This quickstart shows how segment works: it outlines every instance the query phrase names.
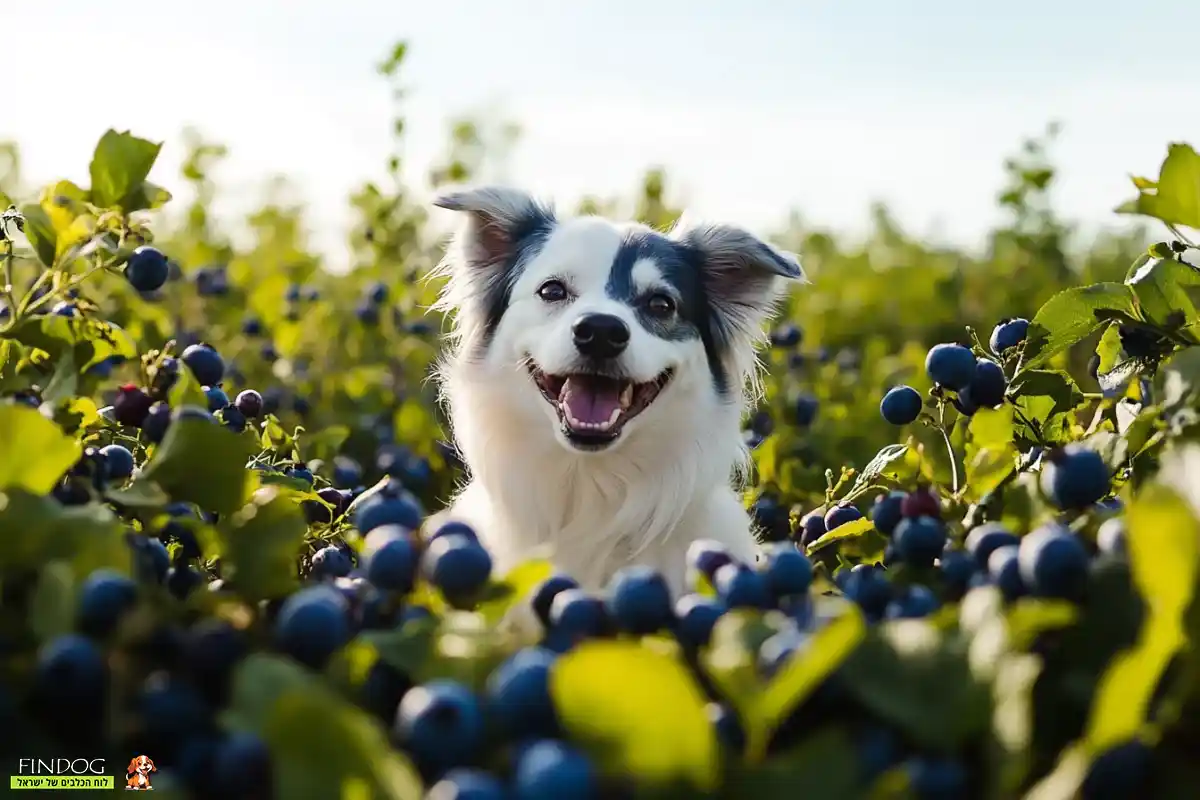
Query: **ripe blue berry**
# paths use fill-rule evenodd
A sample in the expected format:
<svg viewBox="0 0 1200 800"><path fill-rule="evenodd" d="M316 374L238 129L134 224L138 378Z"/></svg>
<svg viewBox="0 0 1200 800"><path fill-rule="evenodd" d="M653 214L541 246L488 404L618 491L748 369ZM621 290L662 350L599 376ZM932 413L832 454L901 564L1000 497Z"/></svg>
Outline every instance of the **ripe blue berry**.
<svg viewBox="0 0 1200 800"><path fill-rule="evenodd" d="M862 514L856 507L846 504L838 504L828 510L825 515L824 519L824 523L827 530L831 531L845 524L858 520L862 518Z"/></svg>
<svg viewBox="0 0 1200 800"><path fill-rule="evenodd" d="M716 599L697 594L687 594L679 598L675 605L675 613L677 620L677 634L680 641L686 646L698 649L707 646L716 623L727 609L725 605Z"/></svg>
<svg viewBox="0 0 1200 800"><path fill-rule="evenodd" d="M993 330L989 340L989 344L992 351L999 354L1008 349L1016 346L1025 340L1030 324L1028 320L1021 318L1000 321Z"/></svg>
<svg viewBox="0 0 1200 800"><path fill-rule="evenodd" d="M1019 547L1019 565L1023 584L1036 596L1070 599L1076 599L1082 594L1087 582L1089 559L1088 552L1079 538L1067 528L1058 524L1048 524L1029 533L1021 541Z"/></svg>
<svg viewBox="0 0 1200 800"><path fill-rule="evenodd" d="M514 739L554 735L558 727L549 684L551 667L555 659L554 654L543 648L525 648L516 653L492 672L487 681L485 691L485 706L488 713L507 738Z"/></svg>
<svg viewBox="0 0 1200 800"><path fill-rule="evenodd" d="M1147 744L1137 739L1119 744L1097 755L1090 766L1080 791L1080 800L1121 800L1142 796L1151 777L1153 752Z"/></svg>
<svg viewBox="0 0 1200 800"><path fill-rule="evenodd" d="M264 399L260 393L250 388L239 393L234 400L234 406L248 419L254 419L258 417L263 413L264 407Z"/></svg>
<svg viewBox="0 0 1200 800"><path fill-rule="evenodd" d="M769 609L772 604L771 594L764 576L746 565L731 563L718 568L714 576L714 587L722 601L731 608L748 608Z"/></svg>
<svg viewBox="0 0 1200 800"><path fill-rule="evenodd" d="M928 352L925 365L928 376L937 384L956 391L967 388L976 373L976 358L968 348L958 344L947 343L936 345Z"/></svg>
<svg viewBox="0 0 1200 800"><path fill-rule="evenodd" d="M381 589L406 594L412 590L415 580L418 557L415 549L404 528L394 528L396 533L376 548L369 550L366 563L366 577L371 584ZM374 529L368 538L377 537L380 533L388 530L391 526Z"/></svg>
<svg viewBox="0 0 1200 800"><path fill-rule="evenodd" d="M920 800L946 800L968 796L968 774L965 768L960 762L944 758L920 757L908 762L905 766L914 794Z"/></svg>
<svg viewBox="0 0 1200 800"><path fill-rule="evenodd" d="M1113 517L1102 523L1097 531L1096 538L1097 547L1100 552L1107 555L1124 556L1127 552L1126 538L1127 532L1124 519L1119 517Z"/></svg>
<svg viewBox="0 0 1200 800"><path fill-rule="evenodd" d="M395 723L395 733L402 745L411 752L419 764L428 771L437 773L453 767L471 763L483 744L485 731L483 714L479 702L470 690L457 682L441 679L414 688L405 694L398 707Z"/></svg>
<svg viewBox="0 0 1200 800"><path fill-rule="evenodd" d="M552 575L540 584L531 596L531 605L535 614L545 627L550 627L550 617L552 604L559 593L569 589L578 589L579 585L573 578L563 575Z"/></svg>
<svg viewBox="0 0 1200 800"><path fill-rule="evenodd" d="M872 522L877 531L887 536L891 537L903 517L902 512L902 504L907 495L901 491L893 491L879 497L872 510Z"/></svg>
<svg viewBox="0 0 1200 800"><path fill-rule="evenodd" d="M662 575L652 568L640 565L631 565L620 570L614 575L609 585L607 602L609 613L621 630L636 635L647 635L668 627L673 620L672 598L666 582Z"/></svg>
<svg viewBox="0 0 1200 800"><path fill-rule="evenodd" d="M96 645L89 639L75 634L67 634L49 641L38 650L34 679L33 695L39 714L69 722L82 709L102 713L107 690L107 671L104 656Z"/></svg>
<svg viewBox="0 0 1200 800"><path fill-rule="evenodd" d="M1102 498L1110 492L1112 472L1098 452L1075 445L1071 445L1055 454L1043 471L1042 487L1056 507L1066 510L1083 510Z"/></svg>
<svg viewBox="0 0 1200 800"><path fill-rule="evenodd" d="M785 542L776 545L767 550L765 576L768 588L777 599L793 596L806 595L813 581L814 569L812 562L792 544Z"/></svg>
<svg viewBox="0 0 1200 800"><path fill-rule="evenodd" d="M423 511L415 498L404 494L397 496L381 492L367 499L365 498L354 510L354 525L364 535L376 527L384 525L400 525L411 530L419 529L423 516Z"/></svg>
<svg viewBox="0 0 1200 800"><path fill-rule="evenodd" d="M959 549L945 549L939 559L939 569L945 586L954 597L959 597L966 592L978 568L977 562L972 554Z"/></svg>
<svg viewBox="0 0 1200 800"><path fill-rule="evenodd" d="M1005 599L1011 601L1027 594L1028 590L1022 579L1018 556L1020 549L1018 545L1005 545L994 550L988 559L987 569L990 580L998 587Z"/></svg>
<svg viewBox="0 0 1200 800"><path fill-rule="evenodd" d="M896 527L893 539L898 557L907 564L915 566L928 566L935 560L945 547L946 541L946 531L941 521L935 517L922 516L911 518L905 518Z"/></svg>
<svg viewBox="0 0 1200 800"><path fill-rule="evenodd" d="M817 512L811 512L803 517L800 522L800 543L802 547L807 548L822 537L827 531L824 515Z"/></svg>
<svg viewBox="0 0 1200 800"><path fill-rule="evenodd" d="M966 391L971 402L981 408L993 408L1003 403L1007 386L1007 380L1001 367L991 360L981 358L977 360L975 374Z"/></svg>
<svg viewBox="0 0 1200 800"><path fill-rule="evenodd" d="M317 551L311 558L311 577L318 579L329 579L348 576L354 568L350 558L344 550L334 545L329 545Z"/></svg>
<svg viewBox="0 0 1200 800"><path fill-rule="evenodd" d="M347 456L339 455L334 458L332 480L333 484L339 488L351 488L358 485L362 480L363 474L362 467L353 459Z"/></svg>
<svg viewBox="0 0 1200 800"><path fill-rule="evenodd" d="M137 587L133 580L112 570L102 569L94 572L84 581L79 594L78 609L79 629L88 635L100 637L106 636L116 628L122 616L137 603Z"/></svg>
<svg viewBox="0 0 1200 800"><path fill-rule="evenodd" d="M964 544L966 551L971 554L979 568L986 569L988 565L991 554L1001 547L1019 545L1020 539L999 523L994 522L981 525L971 530L966 537Z"/></svg>
<svg viewBox="0 0 1200 800"><path fill-rule="evenodd" d="M694 540L689 546L685 555L685 561L689 575L688 585L698 586L700 576L711 584L716 571L721 567L734 561L732 556L724 545L714 540L708 539Z"/></svg>
<svg viewBox="0 0 1200 800"><path fill-rule="evenodd" d="M449 771L430 788L426 796L427 800L509 800L509 795L503 783L495 776L482 770L471 768L462 768Z"/></svg>
<svg viewBox="0 0 1200 800"><path fill-rule="evenodd" d="M843 590L846 596L855 602L868 616L878 616L883 614L892 594L892 589L883 570L868 564L859 564L852 568L845 579Z"/></svg>
<svg viewBox="0 0 1200 800"><path fill-rule="evenodd" d="M111 444L101 448L99 452L104 461L104 472L107 479L122 481L132 476L135 466L134 458L131 452L122 445Z"/></svg>
<svg viewBox="0 0 1200 800"><path fill-rule="evenodd" d="M937 610L939 604L936 597L930 589L924 586L915 584L908 587L903 594L889 603L885 610L885 617L889 619L906 618L912 619L925 617Z"/></svg>
<svg viewBox="0 0 1200 800"><path fill-rule="evenodd" d="M381 282L375 282L368 290L366 294L367 299L373 304L378 305L384 303L387 299L388 293L388 289L387 285Z"/></svg>
<svg viewBox="0 0 1200 800"><path fill-rule="evenodd" d="M819 402L817 398L808 394L802 394L795 399L793 405L794 417L797 425L801 427L807 427L813 424L819 410Z"/></svg>
<svg viewBox="0 0 1200 800"><path fill-rule="evenodd" d="M462 535L449 535L440 537L429 543L420 560L422 570L427 579L452 603L472 597L482 589L491 575L492 561L490 554L478 541Z"/></svg>
<svg viewBox="0 0 1200 800"><path fill-rule="evenodd" d="M560 741L544 740L533 744L524 749L517 763L514 778L514 800L561 800L568 797L574 800L594 800L599 797L597 773L590 761L581 753Z"/></svg>
<svg viewBox="0 0 1200 800"><path fill-rule="evenodd" d="M478 541L478 537L473 528L466 523L460 521L452 520L443 524L428 536L429 543L440 537L452 535L461 535L473 540Z"/></svg>
<svg viewBox="0 0 1200 800"><path fill-rule="evenodd" d="M135 249L127 261L124 273L127 280L133 288L140 292L152 292L162 287L168 278L169 266L166 256L154 247L144 245Z"/></svg>
<svg viewBox="0 0 1200 800"><path fill-rule="evenodd" d="M283 603L274 624L275 642L280 649L301 663L315 669L323 668L328 659L350 639L349 607L343 595L331 586L321 585L303 589L291 595Z"/></svg>
<svg viewBox="0 0 1200 800"><path fill-rule="evenodd" d="M170 555L165 545L159 539L135 534L129 534L129 541L133 551L135 573L140 581L147 583L162 583L167 576L170 566Z"/></svg>
<svg viewBox="0 0 1200 800"><path fill-rule="evenodd" d="M914 422L919 416L922 410L923 402L921 395L912 387L905 385L901 385L890 388L883 398L880 405L880 411L885 421L893 425L902 426Z"/></svg>
<svg viewBox="0 0 1200 800"><path fill-rule="evenodd" d="M798 346L802 340L802 330L797 326L793 324L785 324L775 329L770 335L770 343L772 347L779 348L790 348Z"/></svg>
<svg viewBox="0 0 1200 800"><path fill-rule="evenodd" d="M224 390L219 387L213 386L202 387L207 399L207 406L210 412L214 413L223 409L229 406L230 402L228 397Z"/></svg>
<svg viewBox="0 0 1200 800"><path fill-rule="evenodd" d="M552 602L549 617L552 631L564 637L572 643L585 638L607 636L613 631L614 626L603 601L579 589L566 589L557 593Z"/></svg>
<svg viewBox="0 0 1200 800"><path fill-rule="evenodd" d="M181 355L181 360L190 368L198 382L203 385L214 386L219 385L225 374L225 362L212 346L204 344L195 344L186 348Z"/></svg>
<svg viewBox="0 0 1200 800"><path fill-rule="evenodd" d="M790 513L788 507L777 500L774 496L764 493L757 498L751 507L750 512L753 521L762 534L762 540L769 541L777 541L788 538L790 531Z"/></svg>

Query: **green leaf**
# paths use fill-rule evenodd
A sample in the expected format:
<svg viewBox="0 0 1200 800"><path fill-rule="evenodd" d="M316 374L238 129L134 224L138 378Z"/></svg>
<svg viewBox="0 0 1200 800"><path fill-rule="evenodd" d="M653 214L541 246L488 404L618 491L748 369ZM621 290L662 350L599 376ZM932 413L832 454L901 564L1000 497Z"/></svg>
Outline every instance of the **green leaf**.
<svg viewBox="0 0 1200 800"><path fill-rule="evenodd" d="M1174 258L1163 258L1149 261L1126 280L1126 284L1132 287L1147 321L1169 330L1195 325L1199 319L1196 308L1184 287L1200 285L1200 271Z"/></svg>
<svg viewBox="0 0 1200 800"><path fill-rule="evenodd" d="M1117 209L1118 213L1138 214L1155 218L1170 224L1200 228L1200 156L1189 144L1176 143L1169 146L1167 155L1161 167L1157 182L1138 187L1140 192L1135 200L1124 204Z"/></svg>
<svg viewBox="0 0 1200 800"><path fill-rule="evenodd" d="M194 503L204 509L220 514L230 513L240 508L246 497L249 477L245 465L254 448L253 443L231 431L204 419L184 417L172 421L162 442L155 450L151 459L143 468L136 482L147 480L155 481L174 500Z"/></svg>
<svg viewBox="0 0 1200 800"><path fill-rule="evenodd" d="M77 389L79 374L75 363L73 351L66 351L58 359L51 380L42 394L43 402L55 403L60 400L74 396Z"/></svg>
<svg viewBox="0 0 1200 800"><path fill-rule="evenodd" d="M76 611L74 588L75 579L70 564L60 561L52 561L42 568L30 602L29 621L35 636L42 642L73 631Z"/></svg>
<svg viewBox="0 0 1200 800"><path fill-rule="evenodd" d="M51 497L29 493L25 490L13 488L0 492L0 530L6 534L0 537L0 570L31 570L53 560L69 562L78 579L101 567L110 567L127 574L130 570L130 552L123 538L124 528L109 509L101 505L63 506Z"/></svg>
<svg viewBox="0 0 1200 800"><path fill-rule="evenodd" d="M152 210L160 208L172 199L171 193L164 188L148 181L143 181L141 185L131 193L123 207L127 211Z"/></svg>
<svg viewBox="0 0 1200 800"><path fill-rule="evenodd" d="M1011 383L1008 394L1017 410L1027 419L1044 426L1055 416L1064 414L1076 408L1084 402L1085 398L1078 386L1065 372L1049 370L1028 370L1018 374Z"/></svg>
<svg viewBox="0 0 1200 800"><path fill-rule="evenodd" d="M389 743L385 732L364 712L331 691L315 674L309 673L297 665L274 656L254 653L242 662L235 673L229 718L233 726L259 734L271 750L275 790L279 797L316 799L355 796L395 800L412 800L423 796L420 779L415 770Z"/></svg>
<svg viewBox="0 0 1200 800"><path fill-rule="evenodd" d="M71 466L77 462L82 454L82 449L78 441L66 435L53 423L36 410L20 404L0 404L0 489L19 488L38 495L48 493Z"/></svg>
<svg viewBox="0 0 1200 800"><path fill-rule="evenodd" d="M120 357L126 359L134 359L138 356L136 343L128 333L113 323L92 317L66 317L58 315L38 315L24 318L2 335L45 352L55 361L68 351L72 353L77 368L81 372L110 357Z"/></svg>
<svg viewBox="0 0 1200 800"><path fill-rule="evenodd" d="M170 498L162 488L152 480L140 479L123 488L106 490L105 498L111 502L128 509L141 510L162 508L170 502Z"/></svg>
<svg viewBox="0 0 1200 800"><path fill-rule="evenodd" d="M168 403L171 408L179 408L185 406L194 406L207 409L207 398L194 374L186 364L180 360L180 368L176 379L168 392Z"/></svg>
<svg viewBox="0 0 1200 800"><path fill-rule="evenodd" d="M435 638L439 625L438 620L432 617L419 617L408 621L401 628L384 631L364 631L359 637L372 646L378 654L379 659L402 673L419 679L427 674L427 667L432 657Z"/></svg>
<svg viewBox="0 0 1200 800"><path fill-rule="evenodd" d="M1110 320L1124 318L1138 319L1135 295L1130 287L1116 283L1098 283L1088 286L1067 289L1051 297L1039 310L1031 322L1017 374L1043 364L1055 355L1082 340Z"/></svg>
<svg viewBox="0 0 1200 800"><path fill-rule="evenodd" d="M251 501L218 526L223 564L228 562L236 590L246 598L256 600L283 596L295 588L297 581L297 558L307 532L307 525L298 507L289 494L275 487L264 487L256 491Z"/></svg>
<svg viewBox="0 0 1200 800"><path fill-rule="evenodd" d="M847 733L842 728L831 728L816 731L806 736L804 742L761 764L748 765L734 764L724 796L734 800L844 800L861 796L861 768L856 750Z"/></svg>
<svg viewBox="0 0 1200 800"><path fill-rule="evenodd" d="M1103 374L1112 371L1119 361L1123 347L1120 337L1120 324L1113 323L1106 328L1098 343L1095 352L1098 358L1097 374Z"/></svg>
<svg viewBox="0 0 1200 800"><path fill-rule="evenodd" d="M1000 485L1017 467L1018 453L1013 443L1015 432L1013 420L1014 407L1008 403L994 409L981 409L972 417L968 427L970 439L966 447L964 460L966 481L974 497L983 497Z"/></svg>
<svg viewBox="0 0 1200 800"><path fill-rule="evenodd" d="M884 624L870 635L843 665L841 673L850 692L869 710L906 733L916 746L946 753L954 752L967 741L986 730L990 723L990 691L972 675L963 645L944 635L927 620L902 620Z"/></svg>
<svg viewBox="0 0 1200 800"><path fill-rule="evenodd" d="M105 208L120 207L126 211L137 210L130 201L136 198L134 194L143 189L143 183L148 175L161 149L161 144L138 138L127 132L120 132L110 129L102 136L95 149L90 167L92 201L98 206Z"/></svg>
<svg viewBox="0 0 1200 800"><path fill-rule="evenodd" d="M870 518L862 518L844 524L824 534L807 548L807 554L811 555L835 544L843 555L858 555L872 561L877 553L881 554L886 545L886 540L875 528Z"/></svg>
<svg viewBox="0 0 1200 800"><path fill-rule="evenodd" d="M477 610L489 623L495 624L502 620L513 607L527 599L532 591L553 574L553 566L550 561L542 559L534 559L518 565L507 573L504 578L493 586L489 598L479 603Z"/></svg>
<svg viewBox="0 0 1200 800"><path fill-rule="evenodd" d="M21 212L24 218L24 232L40 262L47 267L52 267L55 263L57 247L57 234L51 220L43 208L37 204L27 204L21 207Z"/></svg>
<svg viewBox="0 0 1200 800"><path fill-rule="evenodd" d="M882 475L891 463L905 456L908 451L908 444L892 444L884 447L872 458L859 474L855 482L855 488L860 488L866 486Z"/></svg>
<svg viewBox="0 0 1200 800"><path fill-rule="evenodd" d="M683 779L701 791L714 790L718 779L719 752L714 730L707 717L706 698L685 666L669 656L627 641L589 641L561 657L551 669L551 691L563 725L572 738L588 747L606 772L664 785Z"/></svg>
<svg viewBox="0 0 1200 800"><path fill-rule="evenodd" d="M1152 484L1144 488L1127 510L1128 545L1134 582L1147 605L1149 614L1136 646L1114 658L1098 684L1085 741L1091 753L1097 753L1137 735L1146 721L1150 700L1170 660L1189 641L1183 620L1193 601L1200 575L1200 525L1187 502L1172 489L1162 484Z"/></svg>

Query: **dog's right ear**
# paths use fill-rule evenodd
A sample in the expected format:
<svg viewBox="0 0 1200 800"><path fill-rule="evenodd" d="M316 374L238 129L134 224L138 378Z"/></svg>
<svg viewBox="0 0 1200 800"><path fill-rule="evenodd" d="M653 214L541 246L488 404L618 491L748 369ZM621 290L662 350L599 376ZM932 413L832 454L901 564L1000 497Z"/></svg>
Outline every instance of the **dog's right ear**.
<svg viewBox="0 0 1200 800"><path fill-rule="evenodd" d="M137 759L135 756L129 763L126 770L126 774L128 775L136 772L137 766Z"/></svg>
<svg viewBox="0 0 1200 800"><path fill-rule="evenodd" d="M467 265L474 268L486 268L511 262L532 235L549 232L557 220L552 208L539 202L525 192L507 187L491 186L449 192L441 195L433 201L434 206L467 214L469 220L460 240Z"/></svg>

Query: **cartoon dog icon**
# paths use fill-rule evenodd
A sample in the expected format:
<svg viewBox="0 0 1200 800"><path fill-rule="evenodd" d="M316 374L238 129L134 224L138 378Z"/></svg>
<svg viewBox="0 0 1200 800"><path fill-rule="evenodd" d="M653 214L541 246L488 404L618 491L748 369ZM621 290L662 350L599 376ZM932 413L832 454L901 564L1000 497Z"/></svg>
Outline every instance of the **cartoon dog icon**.
<svg viewBox="0 0 1200 800"><path fill-rule="evenodd" d="M150 777L150 773L157 771L155 764L148 756L140 755L131 760L126 770L127 780L126 791L146 791L153 790Z"/></svg>

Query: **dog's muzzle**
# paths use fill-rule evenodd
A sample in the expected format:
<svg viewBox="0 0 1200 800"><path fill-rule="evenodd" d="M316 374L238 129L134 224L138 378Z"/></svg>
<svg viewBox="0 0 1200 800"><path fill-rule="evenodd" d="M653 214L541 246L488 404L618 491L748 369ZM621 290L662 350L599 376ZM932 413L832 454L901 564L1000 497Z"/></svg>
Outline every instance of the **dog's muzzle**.
<svg viewBox="0 0 1200 800"><path fill-rule="evenodd" d="M638 382L623 378L597 374L577 373L554 375L543 372L530 362L530 372L543 397L555 408L565 436L576 448L584 450L598 450L608 446L618 438L626 424L649 407L669 381L673 371L669 369L650 382Z"/></svg>

